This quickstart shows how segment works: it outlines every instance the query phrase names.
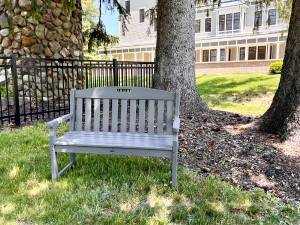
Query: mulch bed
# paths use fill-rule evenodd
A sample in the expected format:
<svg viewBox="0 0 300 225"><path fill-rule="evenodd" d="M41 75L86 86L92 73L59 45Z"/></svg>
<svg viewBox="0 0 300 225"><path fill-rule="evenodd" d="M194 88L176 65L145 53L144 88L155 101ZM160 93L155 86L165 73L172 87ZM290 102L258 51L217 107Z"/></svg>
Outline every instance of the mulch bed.
<svg viewBox="0 0 300 225"><path fill-rule="evenodd" d="M256 125L258 119L231 113L211 110L205 113L200 113L191 117L182 118L181 122L180 141L180 162L189 168L197 172L201 176L208 176L210 175L219 176L223 179L241 187L247 190L257 188L273 193L285 201L290 200L294 202L300 202L300 146L282 145L279 139L276 135L271 135L260 132ZM294 150L288 152L288 148Z"/></svg>

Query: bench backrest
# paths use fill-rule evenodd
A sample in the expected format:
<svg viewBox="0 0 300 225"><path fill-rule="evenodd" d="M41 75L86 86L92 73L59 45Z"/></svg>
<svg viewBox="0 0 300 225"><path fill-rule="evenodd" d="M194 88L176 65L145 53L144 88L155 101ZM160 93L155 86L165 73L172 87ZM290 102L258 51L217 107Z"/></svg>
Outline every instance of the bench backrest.
<svg viewBox="0 0 300 225"><path fill-rule="evenodd" d="M126 132L160 134L172 134L173 119L175 115L179 116L179 94L156 89L129 87L106 87L102 88L96 88L80 90L72 90L70 96L70 112L74 115L71 121L70 130L80 131L111 132Z"/></svg>

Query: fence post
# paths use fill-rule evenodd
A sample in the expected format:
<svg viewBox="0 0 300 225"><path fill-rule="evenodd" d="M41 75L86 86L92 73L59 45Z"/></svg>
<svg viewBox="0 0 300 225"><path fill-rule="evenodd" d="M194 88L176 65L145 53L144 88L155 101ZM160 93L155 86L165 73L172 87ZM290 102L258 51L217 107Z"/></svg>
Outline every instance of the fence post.
<svg viewBox="0 0 300 225"><path fill-rule="evenodd" d="M117 59L113 59L113 70L114 82L114 86L118 86L118 64Z"/></svg>
<svg viewBox="0 0 300 225"><path fill-rule="evenodd" d="M20 108L19 99L18 82L18 78L16 66L16 57L14 54L11 59L11 69L13 84L14 103L15 109L15 124L16 126L20 126Z"/></svg>

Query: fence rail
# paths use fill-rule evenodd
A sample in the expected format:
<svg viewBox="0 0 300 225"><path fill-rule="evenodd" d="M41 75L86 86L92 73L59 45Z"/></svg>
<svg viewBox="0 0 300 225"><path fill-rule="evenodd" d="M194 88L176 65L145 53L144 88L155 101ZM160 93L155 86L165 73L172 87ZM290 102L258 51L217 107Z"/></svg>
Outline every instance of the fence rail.
<svg viewBox="0 0 300 225"><path fill-rule="evenodd" d="M147 62L114 61L92 60L64 59L22 58L17 58L13 56L11 57L0 57L0 127L6 125L12 125L19 126L24 123L42 119L48 120L69 112L69 97L70 89L75 88L79 89L86 88L110 86L125 86L152 87L155 62Z"/></svg>

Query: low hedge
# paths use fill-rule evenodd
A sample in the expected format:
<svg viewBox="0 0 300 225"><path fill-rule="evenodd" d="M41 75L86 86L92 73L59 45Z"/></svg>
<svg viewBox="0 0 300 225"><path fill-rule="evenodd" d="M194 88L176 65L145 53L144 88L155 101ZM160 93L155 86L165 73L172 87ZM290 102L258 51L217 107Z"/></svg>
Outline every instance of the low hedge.
<svg viewBox="0 0 300 225"><path fill-rule="evenodd" d="M271 63L269 68L270 74L281 74L282 69L283 61L279 61Z"/></svg>

